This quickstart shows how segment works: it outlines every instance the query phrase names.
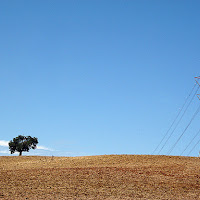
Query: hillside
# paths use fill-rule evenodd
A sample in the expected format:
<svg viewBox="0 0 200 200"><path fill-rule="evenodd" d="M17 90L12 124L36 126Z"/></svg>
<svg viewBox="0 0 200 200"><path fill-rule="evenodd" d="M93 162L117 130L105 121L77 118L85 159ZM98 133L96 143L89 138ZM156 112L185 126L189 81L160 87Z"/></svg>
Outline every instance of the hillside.
<svg viewBox="0 0 200 200"><path fill-rule="evenodd" d="M0 199L86 199L200 199L200 159L193 157L157 156L143 155L104 155L102 156L68 157L42 157L36 156L8 157L0 156Z"/></svg>

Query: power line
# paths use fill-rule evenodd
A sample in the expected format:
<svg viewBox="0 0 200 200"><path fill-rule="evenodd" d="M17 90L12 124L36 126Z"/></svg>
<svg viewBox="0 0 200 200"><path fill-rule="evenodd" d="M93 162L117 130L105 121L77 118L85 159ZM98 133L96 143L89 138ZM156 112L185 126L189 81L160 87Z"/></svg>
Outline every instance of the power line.
<svg viewBox="0 0 200 200"><path fill-rule="evenodd" d="M200 138L190 151L187 155L188 157L190 154L197 145L199 144L200 140Z"/></svg>
<svg viewBox="0 0 200 200"><path fill-rule="evenodd" d="M180 140L190 125L200 110L200 105L194 114L192 118L182 133L177 140L168 153L168 156L170 154Z"/></svg>
<svg viewBox="0 0 200 200"><path fill-rule="evenodd" d="M183 155L183 154L192 143L197 136L200 132L200 130L199 130L189 143L186 147L182 152L180 155L180 156Z"/></svg>
<svg viewBox="0 0 200 200"><path fill-rule="evenodd" d="M169 136L168 137L167 139L158 153L159 154L163 149L166 145L169 140L176 129L184 116L189 107L192 102L194 98L197 93L200 86L198 86L198 87L191 99L184 111L177 123L176 125Z"/></svg>
<svg viewBox="0 0 200 200"><path fill-rule="evenodd" d="M183 154L183 153L190 145L197 136L199 133L200 131L200 129L190 142L181 154ZM200 138L190 151L187 155L188 156L190 154L200 141ZM196 83L200 86L200 83L198 82L200 78L200 76L196 77L195 78ZM197 94L198 99L200 100L200 94Z"/></svg>
<svg viewBox="0 0 200 200"><path fill-rule="evenodd" d="M200 129L190 142L181 154L183 154L183 153L190 145L200 132ZM198 144L200 142L200 138L190 151L187 155L188 156ZM196 83L200 86L199 79L200 81L200 76L196 77L195 78ZM198 99L200 100L200 94L197 94Z"/></svg>
<svg viewBox="0 0 200 200"><path fill-rule="evenodd" d="M171 129L178 118L183 109L187 102L193 91L196 86L197 83L195 83L191 91L185 100L184 104L183 105L179 111L177 115L169 128L162 139L158 145L154 150L152 154L154 154L162 143L168 134Z"/></svg>

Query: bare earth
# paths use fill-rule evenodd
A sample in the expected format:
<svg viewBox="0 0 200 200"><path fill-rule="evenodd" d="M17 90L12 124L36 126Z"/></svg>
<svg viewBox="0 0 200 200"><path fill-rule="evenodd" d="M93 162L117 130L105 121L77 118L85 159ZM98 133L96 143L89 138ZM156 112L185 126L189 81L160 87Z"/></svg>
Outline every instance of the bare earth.
<svg viewBox="0 0 200 200"><path fill-rule="evenodd" d="M69 157L46 157L34 156L10 157L0 156L0 199L16 200L19 199L104 199L175 199L200 199L200 158L190 157L161 156L141 155L105 155L101 156Z"/></svg>

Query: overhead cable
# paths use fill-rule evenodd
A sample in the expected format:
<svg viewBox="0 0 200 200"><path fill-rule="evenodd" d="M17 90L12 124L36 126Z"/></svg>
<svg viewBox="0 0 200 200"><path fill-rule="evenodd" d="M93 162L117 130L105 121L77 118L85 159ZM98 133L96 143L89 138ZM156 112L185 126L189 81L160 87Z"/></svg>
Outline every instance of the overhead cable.
<svg viewBox="0 0 200 200"><path fill-rule="evenodd" d="M180 155L180 156L183 155L183 154L192 143L197 136L199 135L200 131L200 130L199 130L189 143L186 147L182 152Z"/></svg>
<svg viewBox="0 0 200 200"><path fill-rule="evenodd" d="M180 118L176 124L170 135L169 135L167 139L158 153L159 154L163 149L166 145L169 140L176 129L184 116L189 107L192 102L198 91L200 86L198 86L196 90L188 104Z"/></svg>
<svg viewBox="0 0 200 200"><path fill-rule="evenodd" d="M200 110L200 105L194 114L192 118L182 133L177 140L168 153L168 156L170 154L180 140L185 133L188 128L191 124L194 119L199 112Z"/></svg>
<svg viewBox="0 0 200 200"><path fill-rule="evenodd" d="M194 149L200 142L200 138L190 151L187 155L188 157L190 154Z"/></svg>
<svg viewBox="0 0 200 200"><path fill-rule="evenodd" d="M185 106L189 98L193 92L194 88L196 87L197 83L195 83L191 91L185 100L184 104L183 105L179 111L177 115L169 128L162 139L158 145L154 150L152 154L154 154L162 143L168 134L171 129L178 118L180 114Z"/></svg>

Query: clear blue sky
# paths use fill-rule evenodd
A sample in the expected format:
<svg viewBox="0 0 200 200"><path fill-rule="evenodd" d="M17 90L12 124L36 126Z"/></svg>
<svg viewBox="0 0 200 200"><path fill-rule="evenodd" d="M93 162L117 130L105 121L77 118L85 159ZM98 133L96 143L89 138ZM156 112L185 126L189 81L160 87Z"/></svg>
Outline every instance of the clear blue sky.
<svg viewBox="0 0 200 200"><path fill-rule="evenodd" d="M169 127L195 82L193 77L200 75L200 0L170 0L166 1L154 0L67 0L54 1L50 0L11 1L0 1L0 134L0 140L8 141L20 134L38 137L40 145L54 150L42 150L32 151L27 155L57 155L66 156L112 154L151 154ZM185 127L190 117L195 111L200 101L195 97L193 104L189 110L183 123L176 132L177 137ZM195 134L200 127L200 115L198 115L195 122L186 135L185 139ZM185 144L183 139L172 154L177 156ZM6 155L7 147L3 144L0 148L0 155ZM197 156L200 149L200 144L191 155ZM176 140L175 136L166 149Z"/></svg>

